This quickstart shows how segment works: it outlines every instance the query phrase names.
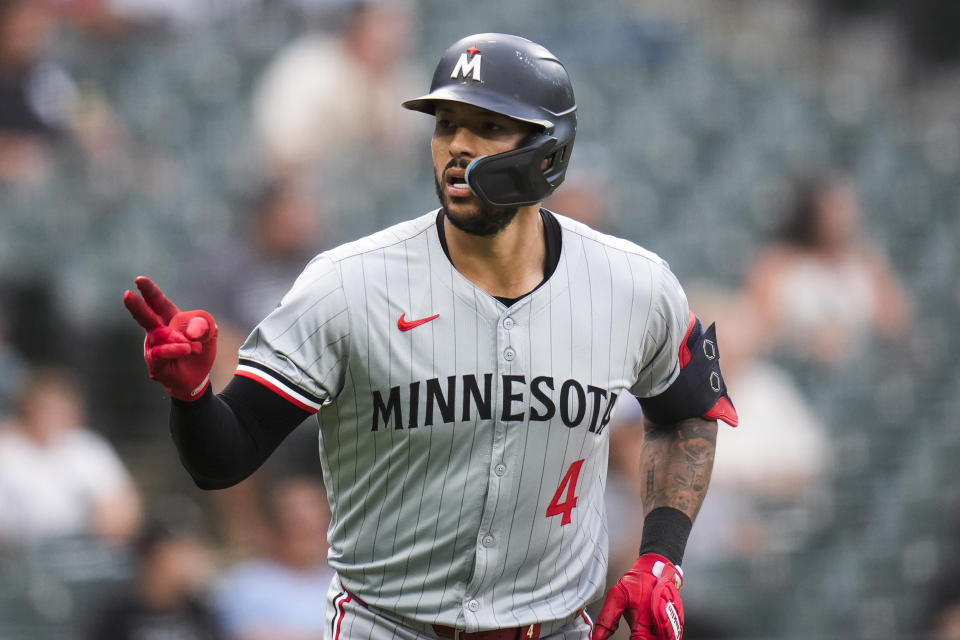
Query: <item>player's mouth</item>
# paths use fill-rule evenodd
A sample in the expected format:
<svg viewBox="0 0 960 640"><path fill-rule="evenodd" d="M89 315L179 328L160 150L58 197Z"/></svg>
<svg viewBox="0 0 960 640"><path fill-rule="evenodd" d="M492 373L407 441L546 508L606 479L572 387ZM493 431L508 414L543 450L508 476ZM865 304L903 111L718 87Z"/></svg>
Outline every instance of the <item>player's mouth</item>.
<svg viewBox="0 0 960 640"><path fill-rule="evenodd" d="M471 197L473 193L466 181L465 174L465 169L456 167L448 169L444 173L444 179L445 191L450 198L458 198Z"/></svg>

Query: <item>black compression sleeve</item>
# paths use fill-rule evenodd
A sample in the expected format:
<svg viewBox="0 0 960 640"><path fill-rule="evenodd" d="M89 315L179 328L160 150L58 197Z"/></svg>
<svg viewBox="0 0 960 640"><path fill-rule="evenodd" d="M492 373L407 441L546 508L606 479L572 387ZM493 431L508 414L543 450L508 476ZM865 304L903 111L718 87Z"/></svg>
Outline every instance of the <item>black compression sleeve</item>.
<svg viewBox="0 0 960 640"><path fill-rule="evenodd" d="M209 390L198 400L190 403L173 399L170 418L170 430L182 464L201 489L220 489L235 485L257 470L277 447L310 413L294 405L255 381L236 375L220 394L215 395Z"/></svg>
<svg viewBox="0 0 960 640"><path fill-rule="evenodd" d="M641 546L638 554L655 553L664 556L674 564L679 565L682 561L688 537L692 529L692 521L686 514L679 510L671 507L659 507L649 512L644 521Z"/></svg>

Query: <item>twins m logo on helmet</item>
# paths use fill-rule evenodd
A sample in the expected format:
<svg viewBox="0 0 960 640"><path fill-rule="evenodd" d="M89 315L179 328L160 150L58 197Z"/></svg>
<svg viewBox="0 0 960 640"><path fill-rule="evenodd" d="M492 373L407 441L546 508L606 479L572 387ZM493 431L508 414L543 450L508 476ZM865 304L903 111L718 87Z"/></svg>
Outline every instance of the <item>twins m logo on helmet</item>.
<svg viewBox="0 0 960 640"><path fill-rule="evenodd" d="M465 78L472 74L472 80L477 81L482 81L480 76L482 57L479 50L475 46L471 46L467 51L461 54L452 72L450 78L455 79L461 77Z"/></svg>

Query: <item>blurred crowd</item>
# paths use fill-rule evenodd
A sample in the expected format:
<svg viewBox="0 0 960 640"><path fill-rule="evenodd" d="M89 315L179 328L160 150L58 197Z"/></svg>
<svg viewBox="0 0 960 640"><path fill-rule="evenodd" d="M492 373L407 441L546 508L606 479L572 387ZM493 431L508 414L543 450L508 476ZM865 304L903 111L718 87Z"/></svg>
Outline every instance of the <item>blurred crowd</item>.
<svg viewBox="0 0 960 640"><path fill-rule="evenodd" d="M960 228L940 210L960 211L960 200L938 200L922 174L897 175L900 165L869 155L875 122L864 119L858 131L841 111L835 153L823 153L795 103L788 114L750 76L756 60L732 74L784 132L783 150L748 146L720 128L741 119L744 140L765 126L747 102L730 114L725 94L709 95L684 54L689 18L655 1L604 12L565 2L586 29L605 30L635 47L608 52L603 43L562 46L570 24L522 22L544 13L498 1L498 18L473 27L443 3L411 0L314 0L195 2L184 0L0 0L0 638L314 640L323 636L328 510L316 453L316 424L302 425L259 472L233 489L206 494L194 489L177 465L165 426L165 397L149 383L138 349L143 338L125 317L119 298L135 276L148 271L181 304L208 309L219 321L220 347L212 381L220 389L232 376L241 340L275 306L309 258L328 247L432 208L426 129L398 105L425 87L439 46L466 32L525 25L553 38L578 87L582 132L567 181L546 206L660 252L682 277L693 309L706 324L717 322L724 373L742 420L737 430L721 428L712 485L686 552L688 638L857 637L901 636L945 640L960 639L960 555L954 547L960 503L956 474L922 455L958 441L942 434L957 420L932 381L950 386L953 333L949 320L924 316L931 299L960 300L951 269ZM642 524L637 461L643 438L638 404L622 398L612 429L609 490L611 582L634 562ZM960 133L943 124L924 148L946 185L960 183ZM910 12L906 41L922 43L911 58L949 70L959 52L924 31L918 10ZM903 16L883 2L795 3L841 30L858 13ZM829 609L827 583L875 598L848 612ZM636 67L662 91L633 96L614 77ZM905 603L870 584L877 567L915 594ZM921 222L885 228L876 210L915 211ZM944 517L935 527L913 532L909 507ZM665 125L669 100L703 100ZM777 156L777 185L758 185L754 179ZM708 173L721 182L706 205L696 199ZM918 2L949 23L950 3ZM825 602L821 622L795 609ZM907 455L926 475L902 471ZM646 115L638 123L617 104ZM835 637L816 624L838 625Z"/></svg>

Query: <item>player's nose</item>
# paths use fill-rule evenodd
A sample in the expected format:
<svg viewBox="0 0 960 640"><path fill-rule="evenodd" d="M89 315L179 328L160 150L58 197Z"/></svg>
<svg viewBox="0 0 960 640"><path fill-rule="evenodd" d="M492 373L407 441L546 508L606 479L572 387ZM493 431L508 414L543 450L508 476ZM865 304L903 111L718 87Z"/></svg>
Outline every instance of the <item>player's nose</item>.
<svg viewBox="0 0 960 640"><path fill-rule="evenodd" d="M476 153L476 146L477 140L475 135L469 128L461 126L456 129L450 141L450 155L454 157L461 156L475 157Z"/></svg>

